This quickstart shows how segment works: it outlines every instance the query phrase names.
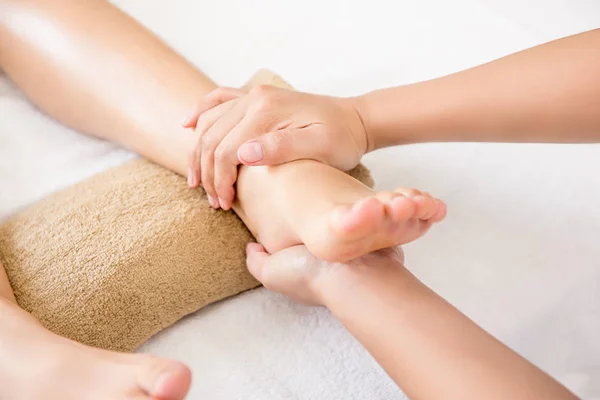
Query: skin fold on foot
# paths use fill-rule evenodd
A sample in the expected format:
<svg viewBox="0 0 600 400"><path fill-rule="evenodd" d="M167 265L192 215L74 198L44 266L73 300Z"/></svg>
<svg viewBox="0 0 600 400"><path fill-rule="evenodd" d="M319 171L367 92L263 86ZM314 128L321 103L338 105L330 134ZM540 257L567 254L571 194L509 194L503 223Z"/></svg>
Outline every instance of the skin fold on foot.
<svg viewBox="0 0 600 400"><path fill-rule="evenodd" d="M0 400L41 400L183 400L188 390L191 380L190 370L185 366L177 362L144 355L116 353L89 347L58 336L48 331L32 316L10 301L0 298Z"/></svg>
<svg viewBox="0 0 600 400"><path fill-rule="evenodd" d="M274 167L242 167L238 184L238 203L234 205L236 211L267 251L272 253L293 245L304 244L315 256L328 261L344 262L376 250L408 243L424 235L434 223L443 220L446 214L446 205L438 199L414 189L399 188L394 191L374 191L343 172L318 162L304 160L293 162Z"/></svg>

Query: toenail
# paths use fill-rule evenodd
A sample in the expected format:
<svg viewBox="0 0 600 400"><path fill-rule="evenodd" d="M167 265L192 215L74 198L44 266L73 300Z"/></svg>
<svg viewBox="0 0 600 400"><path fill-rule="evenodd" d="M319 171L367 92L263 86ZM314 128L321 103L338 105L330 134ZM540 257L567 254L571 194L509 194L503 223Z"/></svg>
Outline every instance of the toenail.
<svg viewBox="0 0 600 400"><path fill-rule="evenodd" d="M165 383L172 375L172 372L164 372L158 376L153 387L152 395L160 394Z"/></svg>

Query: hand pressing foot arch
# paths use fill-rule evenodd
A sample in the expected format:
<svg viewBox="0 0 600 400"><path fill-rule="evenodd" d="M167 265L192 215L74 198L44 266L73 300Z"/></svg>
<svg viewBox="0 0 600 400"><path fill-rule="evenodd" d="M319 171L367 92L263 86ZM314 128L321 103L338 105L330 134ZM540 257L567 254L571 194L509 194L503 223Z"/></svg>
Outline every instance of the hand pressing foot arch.
<svg viewBox="0 0 600 400"><path fill-rule="evenodd" d="M261 244L271 253L293 245L305 244L311 252L320 258L329 261L347 261L375 250L411 242L426 233L433 224L442 220L446 213L446 205L439 200L413 189L398 189L392 192L376 192L341 171L315 161L296 161L274 167L242 167L238 184L238 202L236 210Z"/></svg>

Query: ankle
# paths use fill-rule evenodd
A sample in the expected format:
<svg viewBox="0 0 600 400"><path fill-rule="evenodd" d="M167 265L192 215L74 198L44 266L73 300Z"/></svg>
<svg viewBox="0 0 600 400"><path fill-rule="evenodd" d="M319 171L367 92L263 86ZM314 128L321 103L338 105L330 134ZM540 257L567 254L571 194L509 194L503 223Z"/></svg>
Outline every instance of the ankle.
<svg viewBox="0 0 600 400"><path fill-rule="evenodd" d="M283 168L290 168L290 163L283 166L277 166L273 167L263 166L250 167L244 166L240 168L237 185L237 196L233 206L234 210L259 243L263 244L269 252L277 251L283 248L300 243L297 231L291 222L292 215L283 211L289 200L286 196L286 180L283 174Z"/></svg>

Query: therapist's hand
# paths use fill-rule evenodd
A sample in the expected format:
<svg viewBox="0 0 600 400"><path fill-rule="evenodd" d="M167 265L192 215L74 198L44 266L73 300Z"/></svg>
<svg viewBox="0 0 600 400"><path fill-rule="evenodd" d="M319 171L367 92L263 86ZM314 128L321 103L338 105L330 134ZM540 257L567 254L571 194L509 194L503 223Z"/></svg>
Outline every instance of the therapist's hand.
<svg viewBox="0 0 600 400"><path fill-rule="evenodd" d="M346 263L334 263L323 261L312 255L304 245L290 247L273 254L268 254L259 243L250 243L247 247L247 266L251 274L268 289L285 295L298 302L309 305L329 306L328 301L332 296L341 294L352 293L354 285L360 284L363 276L370 275L378 269L384 269L402 267L404 260L404 255L401 248L390 248L371 253Z"/></svg>
<svg viewBox="0 0 600 400"><path fill-rule="evenodd" d="M260 165L274 165L300 159L311 159L325 163L342 170L349 170L357 165L370 146L362 119L357 110L356 100L303 93L267 85L262 85L247 91L229 88L218 88L200 100L183 124L187 128L195 128L199 136L197 144L189 158L188 184L193 187L203 184L212 206L229 209L234 199L234 184L237 178L237 165L242 164L253 166Z"/></svg>

